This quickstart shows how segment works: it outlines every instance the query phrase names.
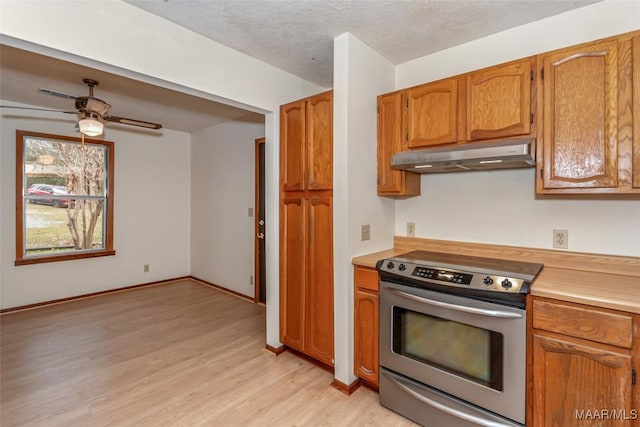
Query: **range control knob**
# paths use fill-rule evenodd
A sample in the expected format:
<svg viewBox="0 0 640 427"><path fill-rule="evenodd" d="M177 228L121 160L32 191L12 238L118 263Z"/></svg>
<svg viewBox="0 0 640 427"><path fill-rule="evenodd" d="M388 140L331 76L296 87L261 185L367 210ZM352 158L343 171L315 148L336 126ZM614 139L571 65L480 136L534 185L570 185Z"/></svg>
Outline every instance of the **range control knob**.
<svg viewBox="0 0 640 427"><path fill-rule="evenodd" d="M399 267L398 267L400 271L404 271L406 268L405 264L400 264Z"/></svg>
<svg viewBox="0 0 640 427"><path fill-rule="evenodd" d="M486 285L492 285L494 283L493 279L489 276L487 276L483 279L483 283Z"/></svg>
<svg viewBox="0 0 640 427"><path fill-rule="evenodd" d="M505 279L501 282L501 286L506 289L510 289L512 287L512 283L509 279Z"/></svg>
<svg viewBox="0 0 640 427"><path fill-rule="evenodd" d="M395 267L394 263L390 261L390 262L387 263L387 269L391 270Z"/></svg>

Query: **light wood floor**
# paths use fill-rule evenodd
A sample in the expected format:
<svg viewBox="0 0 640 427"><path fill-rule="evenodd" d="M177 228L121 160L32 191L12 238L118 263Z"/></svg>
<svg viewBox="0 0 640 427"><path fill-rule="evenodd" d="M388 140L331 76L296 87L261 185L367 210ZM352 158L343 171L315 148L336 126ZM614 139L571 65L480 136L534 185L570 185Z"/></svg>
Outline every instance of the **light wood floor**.
<svg viewBox="0 0 640 427"><path fill-rule="evenodd" d="M377 394L362 387L349 397L331 387L333 375L288 352L275 356L264 350L265 311L263 307L191 281L177 282L0 316L1 367L0 378L0 422L2 426L284 426L412 426L410 421L380 406Z"/></svg>

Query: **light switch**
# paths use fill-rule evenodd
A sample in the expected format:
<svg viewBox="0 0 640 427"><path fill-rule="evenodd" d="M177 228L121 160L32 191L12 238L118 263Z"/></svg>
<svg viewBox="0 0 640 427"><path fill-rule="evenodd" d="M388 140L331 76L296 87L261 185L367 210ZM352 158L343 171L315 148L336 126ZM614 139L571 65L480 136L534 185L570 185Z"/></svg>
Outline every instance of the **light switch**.
<svg viewBox="0 0 640 427"><path fill-rule="evenodd" d="M370 240L370 225L368 224L361 226L361 241Z"/></svg>

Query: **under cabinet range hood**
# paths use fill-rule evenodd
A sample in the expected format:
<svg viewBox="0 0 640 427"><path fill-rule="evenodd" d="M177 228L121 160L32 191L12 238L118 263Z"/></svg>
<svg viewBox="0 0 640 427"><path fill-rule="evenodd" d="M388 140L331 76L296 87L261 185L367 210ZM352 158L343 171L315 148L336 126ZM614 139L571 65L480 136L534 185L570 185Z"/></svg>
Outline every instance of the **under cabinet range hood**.
<svg viewBox="0 0 640 427"><path fill-rule="evenodd" d="M400 152L393 155L391 161L391 168L419 173L437 173L484 170L520 168L535 167L535 138L517 139L470 143Z"/></svg>

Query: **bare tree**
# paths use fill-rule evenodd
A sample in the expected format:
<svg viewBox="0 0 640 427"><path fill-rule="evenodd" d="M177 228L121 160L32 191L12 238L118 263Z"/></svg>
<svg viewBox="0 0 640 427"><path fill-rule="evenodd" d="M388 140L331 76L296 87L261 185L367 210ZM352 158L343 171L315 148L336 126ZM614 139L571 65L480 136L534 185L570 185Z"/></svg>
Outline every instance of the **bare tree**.
<svg viewBox="0 0 640 427"><path fill-rule="evenodd" d="M58 159L63 163L67 170L67 190L71 195L84 196L103 196L105 192L105 155L104 148L96 145L86 144L79 146L75 144L57 142L52 144L52 148L55 152ZM103 199L77 198L74 203L70 203L67 212L69 221L68 225L72 238L77 249L92 249L95 229L103 209Z"/></svg>
<svg viewBox="0 0 640 427"><path fill-rule="evenodd" d="M51 142L43 139L38 139L34 138L28 140L25 149L25 161L28 163L37 163L40 156L45 155L50 155L52 148Z"/></svg>

